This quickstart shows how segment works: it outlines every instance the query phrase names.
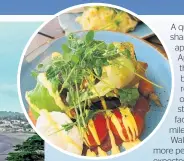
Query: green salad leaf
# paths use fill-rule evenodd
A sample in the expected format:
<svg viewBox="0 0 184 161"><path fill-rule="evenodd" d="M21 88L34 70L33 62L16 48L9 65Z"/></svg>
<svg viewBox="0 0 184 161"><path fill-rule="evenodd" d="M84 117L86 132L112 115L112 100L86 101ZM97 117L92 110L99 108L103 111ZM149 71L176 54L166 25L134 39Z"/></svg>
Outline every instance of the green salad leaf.
<svg viewBox="0 0 184 161"><path fill-rule="evenodd" d="M80 60L78 55L72 55L72 56L71 60L75 63L77 64L79 61Z"/></svg>
<svg viewBox="0 0 184 161"><path fill-rule="evenodd" d="M51 96L50 95L47 89L39 82L37 82L37 84L35 88L31 91L27 92L26 95L27 101L29 98L30 103L29 103L31 110L32 108L33 114L37 119L39 116L39 114L35 111L33 106L32 105L36 106L39 110L44 109L48 110L49 112L54 111L61 111L61 108L57 106L53 97Z"/></svg>
<svg viewBox="0 0 184 161"><path fill-rule="evenodd" d="M85 39L85 41L88 43L92 41L94 38L94 31L90 31L86 34Z"/></svg>
<svg viewBox="0 0 184 161"><path fill-rule="evenodd" d="M34 70L32 71L31 72L31 76L36 79L38 75L38 72Z"/></svg>
<svg viewBox="0 0 184 161"><path fill-rule="evenodd" d="M71 49L66 45L68 44L63 44L62 47L63 53L70 53L71 51Z"/></svg>
<svg viewBox="0 0 184 161"><path fill-rule="evenodd" d="M139 97L139 93L137 88L126 88L124 89L120 89L119 88L118 93L120 97L121 104L124 106L129 106L127 105L134 106L136 102Z"/></svg>

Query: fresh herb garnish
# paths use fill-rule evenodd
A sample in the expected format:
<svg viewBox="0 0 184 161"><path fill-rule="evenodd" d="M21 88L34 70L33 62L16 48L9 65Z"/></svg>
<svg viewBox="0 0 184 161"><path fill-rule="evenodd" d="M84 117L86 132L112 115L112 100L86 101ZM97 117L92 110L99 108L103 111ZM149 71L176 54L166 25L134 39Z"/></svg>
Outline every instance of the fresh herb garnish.
<svg viewBox="0 0 184 161"><path fill-rule="evenodd" d="M40 64L36 67L39 69L40 69L45 65L41 64Z"/></svg>
<svg viewBox="0 0 184 161"><path fill-rule="evenodd" d="M71 49L65 44L63 44L62 47L63 53L70 53L71 51Z"/></svg>
<svg viewBox="0 0 184 161"><path fill-rule="evenodd" d="M74 122L70 123L62 125L62 130L69 131L73 128L74 125L75 127L76 123L77 122Z"/></svg>
<svg viewBox="0 0 184 161"><path fill-rule="evenodd" d="M54 57L48 65L40 65L40 69L41 68L45 67L47 79L52 83L54 93L57 89L60 95L62 93L63 89L67 89L67 96L66 100L69 107L75 108L75 115L76 123L80 131L82 131L82 128L86 128L86 126L90 118L98 111L94 112L90 112L86 113L87 108L88 108L91 101L90 99L91 95L90 92L92 89L96 91L95 87L96 80L100 80L103 73L103 67L109 65L112 60L117 57L122 55L127 56L127 52L120 52L116 46L112 43L107 45L105 42L101 41L94 40L94 31L90 31L82 38L77 36L73 34L68 34L67 42L61 46L62 50L62 56ZM71 128L71 125L67 125L63 128L67 130ZM87 87L86 89L84 83L87 83ZM97 92L96 96L100 97ZM85 94L85 100L84 97L84 92Z"/></svg>
<svg viewBox="0 0 184 161"><path fill-rule="evenodd" d="M117 48L112 44L107 45L106 43L102 41L98 41L94 40L94 31L89 31L84 37L83 39L77 37L72 34L71 33L68 37L67 43L62 45L63 55L63 56L64 57L53 60L50 66L46 72L48 80L49 79L53 79L53 77L57 79L58 79L58 75L61 74L63 82L62 81L63 86L60 92L62 92L62 89L67 86L66 85L70 86L74 86L76 80L78 84L82 84L82 81L85 79L89 76L89 72L86 71L90 71L93 73L99 78L102 74L102 67L108 65L110 60L114 58L114 57L118 55L122 55L122 53L118 52Z"/></svg>
<svg viewBox="0 0 184 161"><path fill-rule="evenodd" d="M139 96L139 93L137 88L128 88L124 89L120 89L119 88L118 93L120 97L120 101L123 106L129 106L127 105L132 106L134 106Z"/></svg>
<svg viewBox="0 0 184 161"><path fill-rule="evenodd" d="M88 43L92 41L94 38L94 32L93 31L89 31L86 35L85 37L85 41Z"/></svg>
<svg viewBox="0 0 184 161"><path fill-rule="evenodd" d="M32 71L31 72L31 76L35 78L36 79L39 73L35 70L34 70Z"/></svg>

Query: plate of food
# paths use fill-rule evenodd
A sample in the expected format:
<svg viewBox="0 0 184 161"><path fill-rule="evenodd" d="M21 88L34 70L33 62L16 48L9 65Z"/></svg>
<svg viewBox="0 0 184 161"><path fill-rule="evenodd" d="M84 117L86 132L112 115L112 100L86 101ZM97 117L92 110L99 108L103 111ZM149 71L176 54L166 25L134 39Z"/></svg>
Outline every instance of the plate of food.
<svg viewBox="0 0 184 161"><path fill-rule="evenodd" d="M147 38L153 35L155 35L154 34L150 28L144 23L135 17L124 11L109 7L99 6L91 6L93 7L88 7L80 8L76 10L71 10L70 12L59 15L58 17L60 25L67 33L79 31L84 30L106 30L120 32L125 33L129 33L140 38Z"/></svg>
<svg viewBox="0 0 184 161"><path fill-rule="evenodd" d="M45 141L62 151L71 154L87 157L105 157L118 154L130 149L136 146L146 139L154 130L160 122L167 108L171 90L171 73L168 60L153 47L144 41L128 34L108 31L86 31L69 34L67 37L62 37L52 41L44 52L40 53L33 59L28 61L26 56L24 56L19 77L20 95L24 110L27 114L28 119L33 123L35 129Z"/></svg>

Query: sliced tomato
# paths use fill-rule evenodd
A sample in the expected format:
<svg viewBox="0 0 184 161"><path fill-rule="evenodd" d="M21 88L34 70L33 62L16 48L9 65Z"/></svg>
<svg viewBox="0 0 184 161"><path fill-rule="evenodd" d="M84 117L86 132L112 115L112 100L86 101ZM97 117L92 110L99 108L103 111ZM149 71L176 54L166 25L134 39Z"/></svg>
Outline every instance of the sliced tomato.
<svg viewBox="0 0 184 161"><path fill-rule="evenodd" d="M97 144L90 130L88 128L88 132L86 133L88 141L89 141L89 145L86 146L92 147L96 147L97 145Z"/></svg>
<svg viewBox="0 0 184 161"><path fill-rule="evenodd" d="M144 129L144 117L142 117L139 113L139 112L133 114L134 116L135 122L136 122L139 134L138 136L140 136Z"/></svg>
<svg viewBox="0 0 184 161"><path fill-rule="evenodd" d="M144 128L144 117L142 116L143 115L138 112L140 111L132 113L133 117L134 115L135 122L136 122L139 134L139 137L142 132ZM127 132L124 125L122 121L122 116L119 110L114 110L113 112L117 118L121 126L123 134L126 140L127 141L128 141L128 137ZM116 125L115 126L111 120L110 118L110 127L114 135L120 137L119 133L118 133ZM125 141L124 139L123 141Z"/></svg>
<svg viewBox="0 0 184 161"><path fill-rule="evenodd" d="M109 135L107 135L105 139L101 144L100 147L103 151L107 152L111 150L112 148L111 141Z"/></svg>
<svg viewBox="0 0 184 161"><path fill-rule="evenodd" d="M119 110L117 109L113 111L113 113L117 118L121 126L123 134L124 135L126 140L128 139L128 136L126 130L122 121L122 116ZM110 118L109 124L110 122L110 128L112 132L115 136L119 136L120 138L120 136L115 125L113 123L111 119Z"/></svg>
<svg viewBox="0 0 184 161"><path fill-rule="evenodd" d="M108 132L105 116L101 113L98 114L97 113L93 119L95 127L98 137L100 141L101 144L105 139L108 133ZM94 137L93 136L92 132L88 129L88 131L87 136L91 147L97 146L97 142L96 142Z"/></svg>
<svg viewBox="0 0 184 161"><path fill-rule="evenodd" d="M115 135L114 134L115 141L117 146L120 146L123 142L121 138L119 137L121 136Z"/></svg>

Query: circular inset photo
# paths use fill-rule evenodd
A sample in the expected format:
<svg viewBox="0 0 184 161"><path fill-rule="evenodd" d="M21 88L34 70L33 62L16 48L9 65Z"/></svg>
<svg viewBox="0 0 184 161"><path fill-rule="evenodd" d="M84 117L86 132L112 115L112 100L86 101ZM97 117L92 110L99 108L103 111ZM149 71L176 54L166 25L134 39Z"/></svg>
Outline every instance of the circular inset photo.
<svg viewBox="0 0 184 161"><path fill-rule="evenodd" d="M33 37L27 47L20 63L20 69L18 78L19 94L26 116L36 131L43 139L54 147L68 154L73 154L86 157L106 157L124 152L138 145L148 137L154 130L160 122L167 108L171 90L171 72L169 62L165 51L162 44L152 30L143 22L126 10L117 9L109 6L95 5L71 8L60 14L43 26Z"/></svg>

